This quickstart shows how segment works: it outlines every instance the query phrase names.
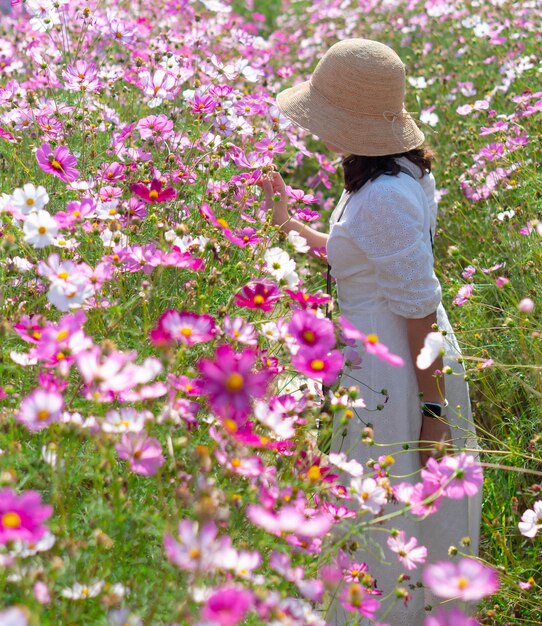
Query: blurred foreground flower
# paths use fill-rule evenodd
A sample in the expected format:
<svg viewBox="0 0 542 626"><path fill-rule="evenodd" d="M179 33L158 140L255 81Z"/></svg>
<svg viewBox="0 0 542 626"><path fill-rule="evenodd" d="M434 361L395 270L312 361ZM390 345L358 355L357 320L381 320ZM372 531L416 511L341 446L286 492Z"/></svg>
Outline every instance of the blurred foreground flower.
<svg viewBox="0 0 542 626"><path fill-rule="evenodd" d="M19 496L11 488L0 489L0 543L4 544L13 541L18 540L30 543L36 543L46 532L48 528L41 524L52 515L53 510L51 506L42 504L40 494L34 491L28 491Z"/></svg>
<svg viewBox="0 0 542 626"><path fill-rule="evenodd" d="M443 561L427 566L424 571L423 576L424 583L436 596L449 599L457 598L467 602L480 599L496 592L499 587L498 573L493 569L471 558L463 558L457 563Z"/></svg>

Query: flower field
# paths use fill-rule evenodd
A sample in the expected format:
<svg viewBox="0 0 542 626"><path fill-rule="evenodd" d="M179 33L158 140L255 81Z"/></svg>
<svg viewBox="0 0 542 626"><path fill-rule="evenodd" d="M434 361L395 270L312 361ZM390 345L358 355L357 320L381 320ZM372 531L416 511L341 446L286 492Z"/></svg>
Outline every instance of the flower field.
<svg viewBox="0 0 542 626"><path fill-rule="evenodd" d="M423 626L542 625L542 327L540 289L542 218L540 131L542 109L541 4L533 0L332 0L262 1L188 0L111 1L13 0L0 6L0 423L0 626L325 625L339 603L352 624L387 624L386 611L428 589L444 604L428 608ZM480 448L432 458L414 486L389 479L393 458L382 456L368 426L362 441L372 447L374 462L364 467L343 453L323 454L317 446L317 423L333 418L346 424L364 399L337 384L345 362L355 368L369 351L398 368L402 363L374 337L361 334L337 313L326 320L325 249L309 256L304 238L273 227L260 182L274 167L286 178L291 214L323 232L342 188L341 164L313 136L289 124L274 104L277 92L307 78L324 51L338 40L353 37L376 39L393 47L407 65L408 103L436 155L434 171L439 194L439 227L435 240L436 269L464 357ZM480 557L472 558L468 538L449 549L450 560L433 562L416 539L381 523L402 515L421 520L447 499L467 498L483 491ZM358 555L386 531L383 559L398 572L397 586L384 590Z"/></svg>

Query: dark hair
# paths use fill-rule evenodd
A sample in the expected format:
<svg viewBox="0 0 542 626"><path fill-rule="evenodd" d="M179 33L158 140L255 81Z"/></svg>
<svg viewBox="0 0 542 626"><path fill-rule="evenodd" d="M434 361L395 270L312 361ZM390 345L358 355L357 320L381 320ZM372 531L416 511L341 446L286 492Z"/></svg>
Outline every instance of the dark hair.
<svg viewBox="0 0 542 626"><path fill-rule="evenodd" d="M396 160L401 157L405 157L420 168L422 175L431 171L432 159L434 155L429 148L423 146L407 152L389 155L379 156L371 156L349 155L344 157L342 162L344 177L344 186L346 191L351 192L356 192L368 182L374 180L383 174L396 175L400 173L400 166Z"/></svg>

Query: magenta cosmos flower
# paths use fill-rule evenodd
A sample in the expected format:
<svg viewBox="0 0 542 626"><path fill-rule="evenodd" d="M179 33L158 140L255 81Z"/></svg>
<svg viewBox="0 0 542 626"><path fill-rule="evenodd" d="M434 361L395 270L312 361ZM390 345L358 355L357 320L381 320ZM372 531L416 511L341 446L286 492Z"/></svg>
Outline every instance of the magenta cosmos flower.
<svg viewBox="0 0 542 626"><path fill-rule="evenodd" d="M131 191L145 202L149 204L165 202L175 199L177 196L176 190L171 187L163 189L163 182L159 179L153 179L149 188L143 183L139 182L131 185Z"/></svg>
<svg viewBox="0 0 542 626"><path fill-rule="evenodd" d="M292 357L292 364L299 372L312 378L322 379L324 385L330 385L335 382L344 364L344 357L340 351L335 350L327 354L319 354L307 349L302 349L297 354Z"/></svg>
<svg viewBox="0 0 542 626"><path fill-rule="evenodd" d="M29 543L36 543L46 532L48 528L41 524L52 515L53 510L51 506L42 504L40 494L34 491L28 491L19 496L15 491L5 488L0 491L0 543L4 544L13 541L17 540Z"/></svg>
<svg viewBox="0 0 542 626"><path fill-rule="evenodd" d="M57 146L53 151L49 143L44 143L36 152L36 157L39 165L42 170L55 176L66 182L71 182L78 178L80 174L76 168L77 162L77 158L64 146Z"/></svg>
<svg viewBox="0 0 542 626"><path fill-rule="evenodd" d="M304 348L316 351L320 353L326 353L334 347L336 343L333 323L328 318L319 318L315 315L305 310L298 310L293 313L291 320L288 326L288 331L296 341L300 348Z"/></svg>
<svg viewBox="0 0 542 626"><path fill-rule="evenodd" d="M221 626L234 626L243 620L253 603L253 594L248 589L229 587L224 587L216 590L204 606L201 614L203 618Z"/></svg>
<svg viewBox="0 0 542 626"><path fill-rule="evenodd" d="M343 607L348 611L358 613L369 619L374 619L377 611L380 606L380 601L375 598L373 594L369 593L366 588L357 582L353 582L345 586L340 595L340 600Z"/></svg>
<svg viewBox="0 0 542 626"><path fill-rule="evenodd" d="M150 337L152 342L156 345L170 344L174 342L182 343L189 346L209 341L213 339L217 331L214 320L210 315L204 314L200 315L195 313L186 311L180 312L173 309L169 309L162 314L158 320L156 327L150 331Z"/></svg>
<svg viewBox="0 0 542 626"><path fill-rule="evenodd" d="M448 599L456 598L466 601L474 601L493 594L499 587L499 579L495 570L473 559L463 558L457 563L443 561L427 566L424 571L423 576L424 583L436 596Z"/></svg>
<svg viewBox="0 0 542 626"><path fill-rule="evenodd" d="M197 366L202 375L203 383L203 393L208 396L211 407L220 417L239 423L243 423L251 412L250 398L260 398L265 394L268 382L272 373L266 370L254 372L252 369L257 357L255 352L247 349L240 353L236 353L229 345L221 345L216 350L214 360L201 359Z"/></svg>
<svg viewBox="0 0 542 626"><path fill-rule="evenodd" d="M272 310L281 296L279 289L273 282L263 280L261 281L255 281L243 287L235 296L235 302L238 306L253 309L259 309L268 312Z"/></svg>
<svg viewBox="0 0 542 626"><path fill-rule="evenodd" d="M128 432L123 435L120 443L115 447L120 458L130 461L130 469L135 473L147 476L154 475L165 461L159 441L154 438L148 438L145 433Z"/></svg>

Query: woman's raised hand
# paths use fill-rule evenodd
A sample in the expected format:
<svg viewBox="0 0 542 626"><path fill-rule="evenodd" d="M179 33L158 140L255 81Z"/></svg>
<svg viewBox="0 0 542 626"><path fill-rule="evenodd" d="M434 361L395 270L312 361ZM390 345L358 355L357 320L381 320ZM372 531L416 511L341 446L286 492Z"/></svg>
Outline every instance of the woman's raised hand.
<svg viewBox="0 0 542 626"><path fill-rule="evenodd" d="M263 175L261 185L264 192L267 208L273 210L272 220L273 224L279 226L287 222L290 218L288 210L288 197L286 191L286 187L283 179L279 172L273 171L267 175Z"/></svg>

